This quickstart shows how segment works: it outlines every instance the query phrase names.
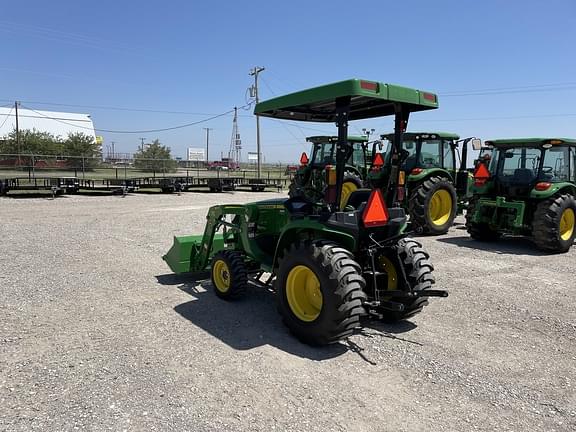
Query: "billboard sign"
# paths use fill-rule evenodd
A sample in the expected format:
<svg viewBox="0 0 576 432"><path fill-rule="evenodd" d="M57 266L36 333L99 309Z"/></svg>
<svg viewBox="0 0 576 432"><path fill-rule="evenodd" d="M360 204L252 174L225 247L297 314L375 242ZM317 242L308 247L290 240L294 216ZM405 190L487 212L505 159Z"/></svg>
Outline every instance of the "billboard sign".
<svg viewBox="0 0 576 432"><path fill-rule="evenodd" d="M188 148L187 153L187 160L190 161L205 161L206 159L205 153L205 149L203 148Z"/></svg>

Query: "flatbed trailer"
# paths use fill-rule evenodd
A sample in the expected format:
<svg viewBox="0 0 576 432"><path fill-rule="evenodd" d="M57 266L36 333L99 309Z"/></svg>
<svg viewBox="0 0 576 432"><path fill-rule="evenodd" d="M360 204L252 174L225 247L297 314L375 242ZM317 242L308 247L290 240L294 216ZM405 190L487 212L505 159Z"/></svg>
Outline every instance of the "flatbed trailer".
<svg viewBox="0 0 576 432"><path fill-rule="evenodd" d="M36 177L32 178L24 177L14 177L1 180L0 193L1 195L5 195L10 191L49 191L56 195L67 193L76 193L79 189L79 180L75 177Z"/></svg>

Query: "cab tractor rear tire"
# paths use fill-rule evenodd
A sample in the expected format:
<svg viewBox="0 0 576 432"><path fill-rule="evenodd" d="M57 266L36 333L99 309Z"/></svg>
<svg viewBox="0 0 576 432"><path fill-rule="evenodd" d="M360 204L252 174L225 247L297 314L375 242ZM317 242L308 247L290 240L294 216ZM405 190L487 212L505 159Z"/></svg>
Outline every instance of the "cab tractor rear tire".
<svg viewBox="0 0 576 432"><path fill-rule="evenodd" d="M532 230L535 243L540 249L552 252L564 253L568 251L574 242L576 235L576 201L575 197L569 194L565 194L552 197L538 204L533 219Z"/></svg>
<svg viewBox="0 0 576 432"><path fill-rule="evenodd" d="M478 198L472 198L469 202L466 212L465 219L466 217L466 227L467 231L473 239L486 242L495 241L499 239L501 235L498 231L491 229L489 225L485 223L477 223L472 220L473 216L477 209L478 203Z"/></svg>
<svg viewBox="0 0 576 432"><path fill-rule="evenodd" d="M446 233L452 225L457 212L457 198L456 189L450 181L442 177L431 177L418 185L413 191L410 196L409 203L409 212L413 227L422 229L425 234L438 235Z"/></svg>
<svg viewBox="0 0 576 432"><path fill-rule="evenodd" d="M430 261L428 252L426 252L421 243L411 238L404 238L398 242L395 248L401 263L399 263L397 257L388 257L384 255L378 258L382 271L387 274L388 283L387 290L403 290L407 291L411 286L412 291L420 291L430 289L435 282L433 274L434 268ZM389 322L395 322L409 318L420 312L428 303L427 297L408 297L410 298L391 299L404 305L404 310L399 312L392 311L385 313L383 320ZM399 277L402 273L402 270L406 274L409 285L404 287L398 285ZM403 270L399 268L399 264L403 266Z"/></svg>
<svg viewBox="0 0 576 432"><path fill-rule="evenodd" d="M303 342L312 345L323 345L336 342L351 335L354 329L360 325L360 316L366 314L363 305L366 298L364 291L365 281L361 274L361 269L351 253L332 242L320 241L308 242L294 244L284 251L280 259L275 286L278 302L278 309L285 324L294 335Z"/></svg>
<svg viewBox="0 0 576 432"><path fill-rule="evenodd" d="M340 201L340 209L342 210L345 208L352 193L361 188L363 184L361 177L356 173L352 171L347 170L344 174L341 196Z"/></svg>
<svg viewBox="0 0 576 432"><path fill-rule="evenodd" d="M235 300L245 295L248 284L248 280L246 265L243 259L242 253L235 251L220 251L213 256L211 264L211 279L215 294L220 298L226 300Z"/></svg>

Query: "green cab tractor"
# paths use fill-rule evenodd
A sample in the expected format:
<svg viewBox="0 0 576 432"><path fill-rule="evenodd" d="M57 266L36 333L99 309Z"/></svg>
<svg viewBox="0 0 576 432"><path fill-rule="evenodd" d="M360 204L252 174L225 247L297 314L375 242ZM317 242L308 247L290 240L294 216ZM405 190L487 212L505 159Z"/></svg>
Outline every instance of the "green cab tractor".
<svg viewBox="0 0 576 432"><path fill-rule="evenodd" d="M255 115L279 119L314 122L335 122L338 132L335 153L335 165L325 170L326 186L323 197L315 201L305 196L268 200L242 205L220 205L209 208L204 235L175 237L173 246L163 258L175 273L199 273L209 269L215 294L226 301L243 297L249 285L275 290L278 308L286 327L303 342L315 345L332 343L349 336L360 324L361 318L400 320L410 317L421 311L431 296L446 297L447 291L432 289L435 282L429 256L420 243L405 235L407 220L405 212L398 202L402 135L411 112L438 108L437 96L433 93L372 81L352 79L309 89L261 102L255 106ZM351 193L346 211L341 211L340 200L347 163L354 150L354 144L347 139L349 121L388 115L395 116L395 144L391 150L389 181L385 188L362 189Z"/></svg>
<svg viewBox="0 0 576 432"><path fill-rule="evenodd" d="M326 185L325 169L336 165L336 149L338 140L338 136L313 136L306 138L307 141L312 143L312 149L310 159L304 152L301 157L301 165L295 174L289 187L289 197L305 196L314 201L324 198ZM364 186L364 181L367 175L369 160L367 137L363 136L348 136L348 142L352 144L354 149L348 161L346 161L340 203L342 208L344 208L351 194Z"/></svg>
<svg viewBox="0 0 576 432"><path fill-rule="evenodd" d="M472 137L461 140L457 134L442 132L405 132L403 145L404 161L401 167L406 185L407 192L404 203L410 216L411 228L433 235L445 234L453 223L456 216L466 205L471 194L472 176L467 166L468 146L469 142L476 151L481 147L481 140ZM388 162L379 167L373 167L369 175L370 181L377 186L386 183L388 175ZM383 145L380 149L374 146L374 152L381 151L386 147L382 161L388 160L393 143L393 134L382 135ZM459 144L463 144L460 151Z"/></svg>
<svg viewBox="0 0 576 432"><path fill-rule="evenodd" d="M524 235L532 237L536 245L544 251L560 253L568 251L574 242L576 235L575 223L576 215L576 140L561 138L523 138L485 141L492 150L476 168L473 195L466 216L467 231L475 239L485 241L497 240L502 234Z"/></svg>

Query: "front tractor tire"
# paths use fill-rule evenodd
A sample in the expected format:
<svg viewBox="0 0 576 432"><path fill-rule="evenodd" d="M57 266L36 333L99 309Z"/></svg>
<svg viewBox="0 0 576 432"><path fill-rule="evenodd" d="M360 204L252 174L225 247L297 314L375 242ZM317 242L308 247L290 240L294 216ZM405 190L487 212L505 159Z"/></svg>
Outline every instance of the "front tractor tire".
<svg viewBox="0 0 576 432"><path fill-rule="evenodd" d="M456 191L452 183L444 177L432 177L419 184L411 194L409 201L409 212L413 226L422 229L425 234L438 235L446 233L452 225L456 216L457 208L457 196Z"/></svg>
<svg viewBox="0 0 576 432"><path fill-rule="evenodd" d="M551 252L562 253L567 252L573 244L576 237L576 201L575 197L569 194L565 194L552 197L538 204L533 218L532 231L535 243L540 249Z"/></svg>
<svg viewBox="0 0 576 432"><path fill-rule="evenodd" d="M351 253L332 242L321 241L309 242L294 244L286 250L280 260L275 283L279 311L285 324L293 334L303 342L312 345L324 345L336 342L351 335L354 329L360 325L360 316L366 314L363 305L366 298L364 291L365 281L361 274L361 269Z"/></svg>
<svg viewBox="0 0 576 432"><path fill-rule="evenodd" d="M235 300L245 295L248 284L248 280L246 266L241 253L237 251L220 251L213 256L211 264L211 279L215 294L220 298L226 300Z"/></svg>

